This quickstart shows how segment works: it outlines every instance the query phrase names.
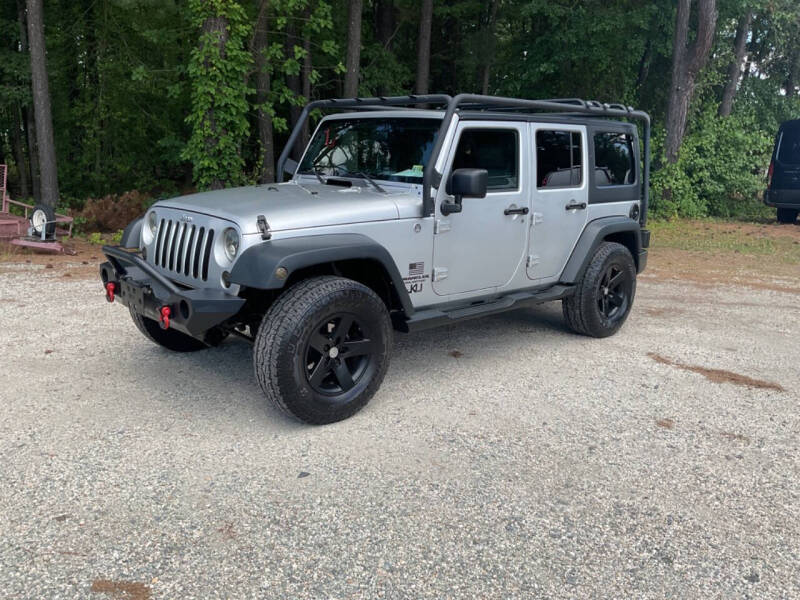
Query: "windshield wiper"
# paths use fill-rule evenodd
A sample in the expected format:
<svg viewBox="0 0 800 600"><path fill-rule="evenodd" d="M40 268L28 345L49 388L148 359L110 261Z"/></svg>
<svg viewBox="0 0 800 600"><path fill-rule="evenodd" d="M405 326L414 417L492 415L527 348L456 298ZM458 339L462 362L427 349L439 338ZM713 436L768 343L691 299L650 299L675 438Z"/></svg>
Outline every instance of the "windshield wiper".
<svg viewBox="0 0 800 600"><path fill-rule="evenodd" d="M387 193L384 188L383 188L378 184L370 177L366 174L362 172L357 172L352 174L357 177L361 177L374 187L378 191L381 193Z"/></svg>

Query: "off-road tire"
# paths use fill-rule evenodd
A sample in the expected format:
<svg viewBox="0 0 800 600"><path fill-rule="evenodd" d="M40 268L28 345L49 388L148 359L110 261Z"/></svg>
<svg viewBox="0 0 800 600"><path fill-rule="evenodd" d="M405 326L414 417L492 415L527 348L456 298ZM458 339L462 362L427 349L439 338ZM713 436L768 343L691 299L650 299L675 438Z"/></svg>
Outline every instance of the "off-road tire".
<svg viewBox="0 0 800 600"><path fill-rule="evenodd" d="M785 224L790 224L795 223L798 215L798 210L794 209L784 208L777 208L777 222Z"/></svg>
<svg viewBox="0 0 800 600"><path fill-rule="evenodd" d="M616 333L625 321L632 307L636 288L636 267L630 252L625 246L612 242L603 242L597 249L588 266L576 286L575 293L562 301L563 312L566 323L576 333L598 338L607 337ZM616 307L620 310L608 316L603 312L603 296L606 295L606 302L612 302L604 292L604 277L611 273L622 275L620 292L611 296L624 296L622 303Z"/></svg>
<svg viewBox="0 0 800 600"><path fill-rule="evenodd" d="M328 424L348 418L363 408L381 385L388 367L393 334L389 313L383 301L369 288L352 280L330 276L305 279L286 290L267 311L257 332L253 352L255 375L266 398L288 415L309 424ZM350 380L345 383L338 377L343 364L350 374ZM358 344L371 350L365 355L353 350ZM353 325L345 327L350 318ZM317 351L322 346L328 350Z"/></svg>
<svg viewBox="0 0 800 600"><path fill-rule="evenodd" d="M30 222L33 229L33 235L37 238L41 236L41 224L37 232L36 223L43 221L47 223L43 226L46 228L46 237L51 239L54 234L56 227L55 221L56 217L54 209L49 206L42 204L36 204L30 214Z"/></svg>
<svg viewBox="0 0 800 600"><path fill-rule="evenodd" d="M162 329L159 323L134 311L133 309L129 309L133 322L143 335L153 342L172 351L179 352L191 352L206 349L208 345L199 340L173 329Z"/></svg>

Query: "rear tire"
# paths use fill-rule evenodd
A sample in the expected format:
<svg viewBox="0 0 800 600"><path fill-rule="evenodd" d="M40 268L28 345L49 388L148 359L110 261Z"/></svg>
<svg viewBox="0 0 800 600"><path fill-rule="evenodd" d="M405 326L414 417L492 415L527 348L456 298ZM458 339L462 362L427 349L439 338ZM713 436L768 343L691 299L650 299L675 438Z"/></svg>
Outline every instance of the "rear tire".
<svg viewBox="0 0 800 600"><path fill-rule="evenodd" d="M598 338L607 337L617 332L626 320L633 304L636 286L636 267L630 252L624 245L611 242L603 242L599 246L580 280L577 284L575 293L562 301L563 312L566 323L576 333Z"/></svg>
<svg viewBox="0 0 800 600"><path fill-rule="evenodd" d="M143 335L156 344L175 352L191 352L201 350L209 347L199 340L173 329L162 329L159 323L134 311L133 309L129 309L134 323Z"/></svg>
<svg viewBox="0 0 800 600"><path fill-rule="evenodd" d="M266 398L292 417L309 424L328 424L348 418L363 408L381 385L388 367L393 334L388 310L382 300L369 288L355 281L337 277L325 276L308 279L293 286L283 293L265 314L256 336L253 353L255 375Z"/></svg>
<svg viewBox="0 0 800 600"><path fill-rule="evenodd" d="M791 224L796 222L798 211L797 209L781 208L777 208L777 222L785 224Z"/></svg>

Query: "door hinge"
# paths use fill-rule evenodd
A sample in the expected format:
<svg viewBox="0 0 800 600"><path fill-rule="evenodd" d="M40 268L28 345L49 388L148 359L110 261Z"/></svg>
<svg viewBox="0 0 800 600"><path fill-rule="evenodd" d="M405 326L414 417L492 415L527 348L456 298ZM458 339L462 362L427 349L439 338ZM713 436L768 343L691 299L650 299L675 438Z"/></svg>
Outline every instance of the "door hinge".
<svg viewBox="0 0 800 600"><path fill-rule="evenodd" d="M527 261L526 266L529 268L533 267L539 264L540 262L540 257L537 255L530 255L527 257Z"/></svg>
<svg viewBox="0 0 800 600"><path fill-rule="evenodd" d="M448 277L448 269L443 267L434 267L433 272L433 282L444 280Z"/></svg>
<svg viewBox="0 0 800 600"><path fill-rule="evenodd" d="M435 221L434 232L436 234L443 233L451 230L450 222L446 220L438 219Z"/></svg>
<svg viewBox="0 0 800 600"><path fill-rule="evenodd" d="M538 212L534 212L532 215L532 220L534 225L537 224L542 223L544 219L543 214L543 213Z"/></svg>

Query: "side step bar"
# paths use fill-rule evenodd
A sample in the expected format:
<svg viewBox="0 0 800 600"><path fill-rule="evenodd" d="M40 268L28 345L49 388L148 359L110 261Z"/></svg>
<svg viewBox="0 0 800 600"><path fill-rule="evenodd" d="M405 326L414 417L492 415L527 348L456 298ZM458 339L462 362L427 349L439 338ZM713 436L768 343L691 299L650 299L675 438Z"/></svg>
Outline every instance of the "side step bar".
<svg viewBox="0 0 800 600"><path fill-rule="evenodd" d="M416 312L408 319L396 319L395 324L396 328L404 332L415 332L439 326L522 308L565 298L574 293L574 286L562 285L556 285L543 290L515 292L496 299L448 309L429 309Z"/></svg>

